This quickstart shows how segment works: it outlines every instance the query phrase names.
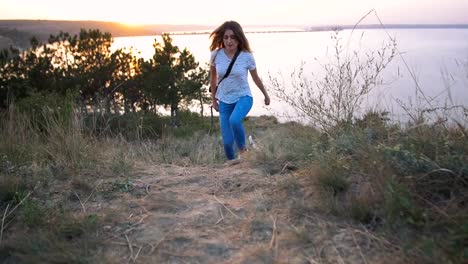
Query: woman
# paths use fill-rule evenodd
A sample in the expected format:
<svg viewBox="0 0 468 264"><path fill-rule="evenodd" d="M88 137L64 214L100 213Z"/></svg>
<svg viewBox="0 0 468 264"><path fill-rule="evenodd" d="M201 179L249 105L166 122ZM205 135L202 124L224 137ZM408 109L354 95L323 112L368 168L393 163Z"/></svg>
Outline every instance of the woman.
<svg viewBox="0 0 468 264"><path fill-rule="evenodd" d="M248 73L249 71L254 82L264 95L264 101L265 105L270 105L270 99L258 74L254 58L251 52L250 46L241 26L236 21L227 21L220 26L209 35L212 40L210 47L211 54L210 75L211 95L214 109L219 112L221 130L226 157L228 161L236 159L235 143L240 153L247 150L245 132L242 122L250 110L253 104L253 99L248 80ZM226 76L230 64L233 59L236 59L228 76ZM234 57L238 51L237 58Z"/></svg>

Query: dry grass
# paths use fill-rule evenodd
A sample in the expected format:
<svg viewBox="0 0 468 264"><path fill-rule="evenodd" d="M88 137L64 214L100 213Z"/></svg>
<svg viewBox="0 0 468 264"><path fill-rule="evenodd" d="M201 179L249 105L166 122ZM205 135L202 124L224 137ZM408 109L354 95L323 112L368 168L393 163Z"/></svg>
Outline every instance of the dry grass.
<svg viewBox="0 0 468 264"><path fill-rule="evenodd" d="M394 253L393 259L400 259L400 264L410 261L431 263L435 261L458 263L463 259L463 244L466 238L466 231L463 231L463 224L466 217L466 167L462 161L466 159L466 143L464 139L465 129L459 125L451 128L445 124L426 124L407 129L396 125L391 125L377 113L372 112L349 125L340 126L327 137L305 127L297 129L293 126L285 127L278 125L273 130L266 129L258 141L259 148L253 154L253 163L262 167L267 175L288 175L292 173L299 178L286 177L277 183L278 191L272 195L273 199L283 194L289 201L287 208L293 216L316 215L317 210L336 216L340 219L351 219L365 227L366 233L389 243L382 244L381 251L391 246ZM298 164L295 170L281 170L288 163ZM295 153L289 157L285 145L291 146ZM298 136L303 129L311 131L304 137ZM373 232L380 232L386 235L377 235ZM439 228L445 228L452 231L443 231ZM340 262L338 255L334 262Z"/></svg>
<svg viewBox="0 0 468 264"><path fill-rule="evenodd" d="M257 146L242 157L246 160L234 166L222 166L222 151L217 136L199 133L190 138L167 135L157 141L127 141L120 137L96 138L83 133L78 121L66 129L58 128L42 134L23 119L24 126L15 128L12 124L24 117L10 112L10 118L1 126L5 136L0 143L6 154L2 159L0 181L2 190L2 237L1 256L4 260L33 259L37 253L30 248L45 247L44 261L55 258L70 262L96 262L96 258L106 259L110 264L125 261L146 263L172 261L250 263L254 262L365 263L408 263L426 260L420 243L405 252L402 240L406 237L381 233L390 219L394 219L407 230L416 232L403 222L408 218L390 218L404 211L406 217L417 217L422 200L406 208L403 202L416 196L407 196L406 189L418 191L433 218L448 221L457 220L451 215L458 210L457 217L462 217L463 192L457 193L456 199L436 202L420 190L429 188L441 175L457 171L451 168L434 170L418 175L420 185L407 184L416 181L387 181L398 174L392 162L401 162L399 154L405 153L402 148L396 149L393 144L417 141L400 141L394 128L388 128L381 123L371 123L378 135L370 144L366 140L367 123L361 123L353 130L341 130L332 137L325 136L312 128L295 123L277 124L274 119L264 117L247 121L246 125L255 138ZM445 180L462 192L464 175L455 173L452 181ZM439 145L436 158L439 164L457 164L458 160L445 158ZM10 141L31 147L27 154L16 155ZM452 130L448 142L464 149L459 137L463 134ZM411 131L428 140L439 133L430 133L421 126ZM29 243L31 235L39 237L34 244ZM431 153L435 149L425 147L423 153ZM331 175L338 175L340 180L326 178ZM69 145L71 149L61 149L60 144ZM61 143L51 142L58 136ZM69 144L75 139L81 144ZM31 233L18 230L36 230ZM18 159L10 159L14 153ZM40 142L36 147L31 142ZM435 259L444 259L438 254Z"/></svg>

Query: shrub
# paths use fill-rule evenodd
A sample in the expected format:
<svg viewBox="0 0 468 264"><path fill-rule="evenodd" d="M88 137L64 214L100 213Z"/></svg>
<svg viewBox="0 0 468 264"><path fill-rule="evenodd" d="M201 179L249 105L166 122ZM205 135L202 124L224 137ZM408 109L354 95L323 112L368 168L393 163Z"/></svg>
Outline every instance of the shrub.
<svg viewBox="0 0 468 264"><path fill-rule="evenodd" d="M304 64L299 69L291 74L291 84L286 84L283 78L270 76L270 82L274 92L277 97L291 106L299 116L310 122L310 123L327 131L341 123L351 123L360 111L365 98L376 87L382 83L380 73L386 68L396 55L396 44L393 40L389 43L383 45L381 49L377 51L358 52L345 50L339 32L335 32L331 37L334 42L334 53L329 57L330 61L323 64L318 61L323 71L323 76L316 77L312 74L304 73Z"/></svg>
<svg viewBox="0 0 468 264"><path fill-rule="evenodd" d="M165 126L165 123L163 118L153 113L147 112L132 113L121 114L107 114L95 113L89 114L84 117L84 127L93 135L100 137L111 136L109 137L121 136L128 140L155 139L160 137Z"/></svg>

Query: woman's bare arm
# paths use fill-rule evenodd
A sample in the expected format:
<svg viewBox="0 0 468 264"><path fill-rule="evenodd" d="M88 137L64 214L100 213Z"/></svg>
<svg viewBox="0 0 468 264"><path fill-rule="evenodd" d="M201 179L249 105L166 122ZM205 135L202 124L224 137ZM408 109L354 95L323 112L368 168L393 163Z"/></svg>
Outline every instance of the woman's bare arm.
<svg viewBox="0 0 468 264"><path fill-rule="evenodd" d="M270 98L259 76L258 75L257 69L254 69L250 71L250 73L254 82L259 89L260 89L263 94L265 98L264 101L266 106L270 104Z"/></svg>
<svg viewBox="0 0 468 264"><path fill-rule="evenodd" d="M216 111L220 110L219 109L218 103L215 97L217 89L217 73L216 68L213 64L211 67L210 65L210 82L211 94L212 104Z"/></svg>

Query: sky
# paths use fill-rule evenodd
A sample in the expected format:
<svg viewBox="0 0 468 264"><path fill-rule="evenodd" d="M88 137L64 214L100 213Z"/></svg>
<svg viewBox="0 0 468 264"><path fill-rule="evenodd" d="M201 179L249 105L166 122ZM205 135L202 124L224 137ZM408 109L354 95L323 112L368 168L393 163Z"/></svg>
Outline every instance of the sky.
<svg viewBox="0 0 468 264"><path fill-rule="evenodd" d="M336 25L355 24L373 8L384 24L468 24L468 0L280 0L163 0L132 0L128 1L90 0L71 1L55 0L0 0L0 19L30 19L53 20L91 20L119 22L129 24L176 24L217 25L227 20L234 20L244 25ZM370 15L363 20L362 24L375 24L379 22L375 15Z"/></svg>

